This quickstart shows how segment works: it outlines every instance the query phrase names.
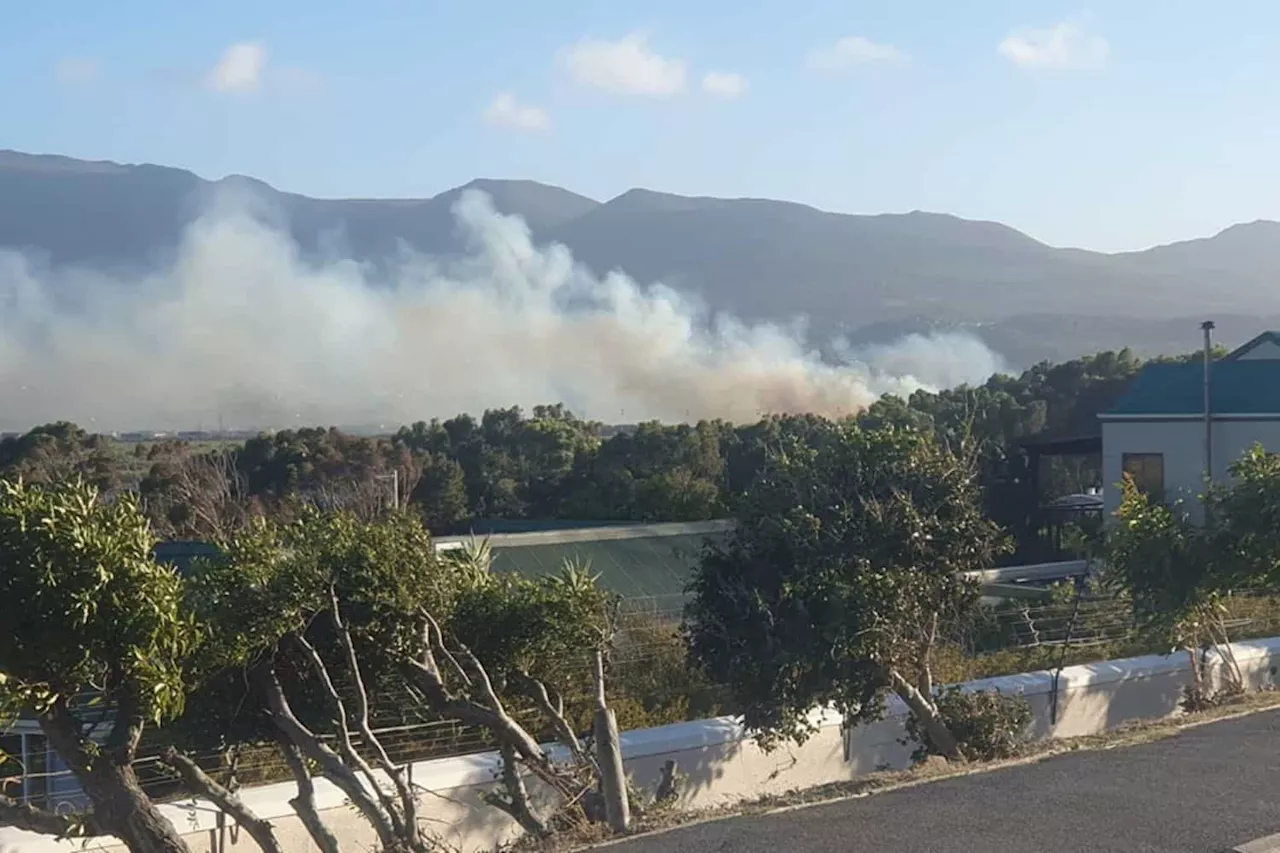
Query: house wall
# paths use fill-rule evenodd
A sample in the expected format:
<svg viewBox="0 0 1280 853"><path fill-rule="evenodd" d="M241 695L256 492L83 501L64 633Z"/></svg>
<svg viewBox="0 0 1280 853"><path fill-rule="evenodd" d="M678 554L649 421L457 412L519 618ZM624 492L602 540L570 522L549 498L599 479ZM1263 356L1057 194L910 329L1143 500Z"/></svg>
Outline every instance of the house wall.
<svg viewBox="0 0 1280 853"><path fill-rule="evenodd" d="M1122 478L1124 453L1163 453L1166 499L1184 498L1192 505L1203 489L1204 424L1202 419L1160 421L1136 420L1104 421L1102 425L1103 448L1104 510L1108 517L1118 508L1120 497L1119 484ZM1222 419L1213 419L1213 474L1215 481L1227 480L1229 467L1255 444L1260 443L1269 450L1280 451L1280 419L1262 420Z"/></svg>
<svg viewBox="0 0 1280 853"><path fill-rule="evenodd" d="M621 740L626 766L638 786L653 791L665 760L674 759L682 776L680 807L692 810L846 780L882 768L907 767L910 749L899 742L904 736L905 707L893 698L882 721L845 730L837 714L814 714L819 730L801 746L783 746L772 752L762 751L734 718L720 718L623 733ZM1149 656L1064 668L1060 673L1055 703L1053 674L1043 671L970 682L964 687L1024 694L1034 711L1031 736L1061 738L1097 733L1136 719L1158 719L1177 714L1183 688L1192 681L1186 655L1168 656ZM480 795L493 787L499 762L492 753L422 762L412 765L412 781L431 793L422 795L421 814L427 824L450 848L466 853L492 850L517 836L515 825L495 808L482 803ZM160 806L196 853L259 853L252 840L204 800L189 800ZM288 802L297 790L291 782L243 789L239 794L249 807L271 823L289 853L312 853L315 849ZM316 779L317 805L345 850L371 850L377 846L370 826L345 802L342 794L325 779ZM11 828L0 828L0 853L82 853L85 849L126 853L113 838L64 841ZM1232 649L1246 681L1254 688L1275 687L1275 670L1280 661L1280 637L1235 644ZM1218 673L1217 658L1209 654L1209 672Z"/></svg>

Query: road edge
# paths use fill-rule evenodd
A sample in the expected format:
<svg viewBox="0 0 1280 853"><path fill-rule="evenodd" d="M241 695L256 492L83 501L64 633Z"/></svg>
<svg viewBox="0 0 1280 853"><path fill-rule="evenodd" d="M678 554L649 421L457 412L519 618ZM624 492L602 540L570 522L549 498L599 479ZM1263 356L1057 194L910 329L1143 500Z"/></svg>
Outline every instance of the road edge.
<svg viewBox="0 0 1280 853"><path fill-rule="evenodd" d="M1265 836L1233 847L1226 853L1280 853L1280 833Z"/></svg>
<svg viewBox="0 0 1280 853"><path fill-rule="evenodd" d="M1135 721L1135 725L1097 734L1045 742L1045 748L1023 757L921 773L918 768L904 772L918 774L913 777L880 785L870 785L867 789L793 803L776 803L788 795L775 795L755 801L745 801L724 808L688 813L689 819L673 821L670 825L647 827L628 835L595 841L573 841L565 838L565 844L551 848L559 853L577 853L590 850L602 850L636 839L662 835L689 827L742 817L761 817L828 805L916 787L940 781L994 772L1004 769L1029 765L1067 754L1103 751L1159 741L1202 726L1239 719L1261 713L1280 710L1280 693L1267 690L1252 695L1267 698L1259 704L1224 712L1222 708L1192 716L1176 716L1157 720ZM1274 846L1228 848L1224 853L1280 853L1280 833L1244 843L1250 845L1271 841ZM803 797L805 789L797 789L789 794Z"/></svg>

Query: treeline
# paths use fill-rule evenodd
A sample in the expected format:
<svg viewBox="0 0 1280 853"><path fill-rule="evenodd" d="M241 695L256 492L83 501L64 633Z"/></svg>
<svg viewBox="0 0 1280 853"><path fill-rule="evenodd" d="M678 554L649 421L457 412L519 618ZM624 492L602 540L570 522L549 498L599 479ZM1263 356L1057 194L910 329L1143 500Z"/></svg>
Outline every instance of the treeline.
<svg viewBox="0 0 1280 853"><path fill-rule="evenodd" d="M654 521L701 520L729 515L773 448L786 439L813 434L824 422L815 415L771 416L748 426L719 421L672 425L650 422L606 436L605 425L579 418L561 405L546 405L527 413L515 407L414 424L386 437L360 437L321 427L262 434L238 446L165 441L130 445L92 434L70 423L51 424L0 442L0 476L21 476L30 482L54 482L77 473L106 493L135 491L160 535L175 538L210 536L231 511L280 514L299 502L356 511L387 506L395 494L437 534L463 532L488 519L540 519ZM1144 362L1125 349L1057 364L1040 364L1017 376L997 375L981 386L912 394L908 399L886 396L856 417L862 426L909 425L925 428L953 446L965 440L978 451L988 514L1017 533L1028 523L1028 457L1018 442L1034 434L1067 435L1097 431L1096 416L1116 400ZM1066 494L1101 482L1096 460L1055 460L1039 475L1044 495Z"/></svg>
<svg viewBox="0 0 1280 853"><path fill-rule="evenodd" d="M482 800L505 813L534 841L566 832L596 839L629 831L627 786L616 731L614 700L661 701L652 687L676 685L689 701L699 685L720 687L726 704L764 746L803 740L815 730L815 707L835 709L848 725L880 719L890 695L905 703L916 759L983 760L1017 754L1033 716L1024 697L939 686L962 633L985 618L980 586L970 578L1014 545L988 511L991 455L980 432L995 404L1021 405L996 379L988 388L881 403L856 419L776 418L722 433L726 442L757 434L760 458L740 496L720 487L742 524L699 556L681 629L667 634L685 653L664 668L627 659L627 623L620 600L574 559L544 577L496 572L486 539L441 553L416 512L378 512L367 520L349 508L369 495L339 489L328 466L357 463L369 472L448 461L466 478L468 458L429 444L466 419L428 425L373 442L321 431L292 433L284 488L272 492L271 458L253 453L278 446L265 436L233 453L188 450L188 473L170 473L176 488L200 491L187 523L212 524L255 509L238 491L242 486L263 511L225 537L220 554L179 571L156 560L154 523L141 511L142 486L111 500L72 478L41 486L0 476L0 650L0 708L34 719L93 807L77 815L0 794L0 824L63 837L114 834L134 853L189 853L187 843L144 788L144 773L166 772L163 789L205 797L234 818L264 853L284 853L272 827L236 796L244 756L254 755L294 780L298 795L289 801L319 851L339 853L339 841L317 806L313 776L324 776L359 811L385 851L431 853L443 844L419 807L434 800L413 784L406 755L392 756L390 739L420 726L477 732L499 758L499 773ZM1280 580L1280 458L1258 447L1234 462L1231 482L1210 488L1198 507L1207 523L1194 524L1185 507L1157 504L1126 483L1119 524L1084 543L1105 559L1095 587L1125 607L1150 647L1186 654L1193 668L1183 705L1190 711L1233 700L1250 686L1229 645L1244 625L1233 605L1250 593L1266 604ZM111 444L62 426L5 444L43 477L74 461L84 475L114 472ZM670 761L658 787L635 798L641 812L678 799L680 781ZM538 409L532 418L485 416L516 431L577 421L561 409ZM531 478L518 465L545 456L512 454L512 493L532 503ZM1052 423L1080 406L1053 405L1047 393L1026 406ZM951 423L945 418L967 399L992 402ZM1221 687L1205 663L1208 647L1223 659ZM927 429L887 429L889 418L913 418ZM1073 608L1080 609L1096 590L1075 587ZM598 461L608 443L586 429ZM511 440L503 449L555 447ZM59 450L57 441L74 441L72 456ZM163 462L149 459L145 482Z"/></svg>

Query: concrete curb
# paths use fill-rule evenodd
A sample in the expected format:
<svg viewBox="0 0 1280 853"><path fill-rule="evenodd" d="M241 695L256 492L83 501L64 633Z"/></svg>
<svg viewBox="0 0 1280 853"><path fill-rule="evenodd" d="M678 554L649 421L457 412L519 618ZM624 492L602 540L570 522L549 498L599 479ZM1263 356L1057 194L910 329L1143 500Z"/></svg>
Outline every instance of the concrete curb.
<svg viewBox="0 0 1280 853"><path fill-rule="evenodd" d="M1227 853L1280 853L1280 833L1278 833L1249 841L1231 848Z"/></svg>

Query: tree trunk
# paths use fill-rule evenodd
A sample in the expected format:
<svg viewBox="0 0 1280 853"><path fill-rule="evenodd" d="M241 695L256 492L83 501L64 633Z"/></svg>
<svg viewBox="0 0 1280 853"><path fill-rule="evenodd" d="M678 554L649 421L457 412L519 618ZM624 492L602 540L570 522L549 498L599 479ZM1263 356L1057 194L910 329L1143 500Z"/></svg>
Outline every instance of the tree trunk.
<svg viewBox="0 0 1280 853"><path fill-rule="evenodd" d="M165 751L162 761L177 772L193 795L206 797L227 814L231 815L259 846L264 853L284 853L270 823L259 817L232 791L210 777L191 759L170 746Z"/></svg>
<svg viewBox="0 0 1280 853"><path fill-rule="evenodd" d="M100 824L123 842L132 853L189 853L188 846L173 826L159 811L141 787L131 765L116 765L104 756L99 756L86 774L77 776L85 792L93 802L95 815Z"/></svg>
<svg viewBox="0 0 1280 853"><path fill-rule="evenodd" d="M492 791L484 797L485 801L503 811L516 820L523 830L531 836L540 840L549 838L552 834L550 828L535 814L517 762L517 753L510 743L504 742L500 745L503 786L508 796L504 798Z"/></svg>
<svg viewBox="0 0 1280 853"><path fill-rule="evenodd" d="M608 824L615 833L626 833L630 827L630 809L625 771L621 753L618 727L614 713L607 706L605 690L602 653L597 649L595 663L596 708L594 718L594 732L601 786Z"/></svg>
<svg viewBox="0 0 1280 853"><path fill-rule="evenodd" d="M281 733L297 746L302 755L318 764L325 777L335 784L374 827L384 851L399 850L402 846L389 816L376 796L365 789L363 782L352 768L348 767L336 753L298 720L291 707L275 672L268 660L254 666L250 671L250 677L271 714L272 721Z"/></svg>
<svg viewBox="0 0 1280 853"><path fill-rule="evenodd" d="M298 747L281 732L276 732L276 738L282 753L295 779L298 792L297 796L290 800L290 804L322 853L341 853L340 844L321 816L316 805L314 784L304 759Z"/></svg>
<svg viewBox="0 0 1280 853"><path fill-rule="evenodd" d="M907 705L911 712L922 725L933 747L950 761L965 761L965 756L954 736L947 727L933 703L899 673L891 668L888 673L892 689Z"/></svg>
<svg viewBox="0 0 1280 853"><path fill-rule="evenodd" d="M132 853L189 853L188 846L173 826L160 812L141 787L132 766L128 761L120 762L112 752L100 749L90 754L80 736L79 722L63 707L39 716L41 728L56 752L72 771L84 792L93 804L95 825L120 839Z"/></svg>
<svg viewBox="0 0 1280 853"><path fill-rule="evenodd" d="M93 814L79 815L66 815L52 812L4 795L0 795L0 827L13 827L39 834L52 835L60 839L107 834L97 825Z"/></svg>

